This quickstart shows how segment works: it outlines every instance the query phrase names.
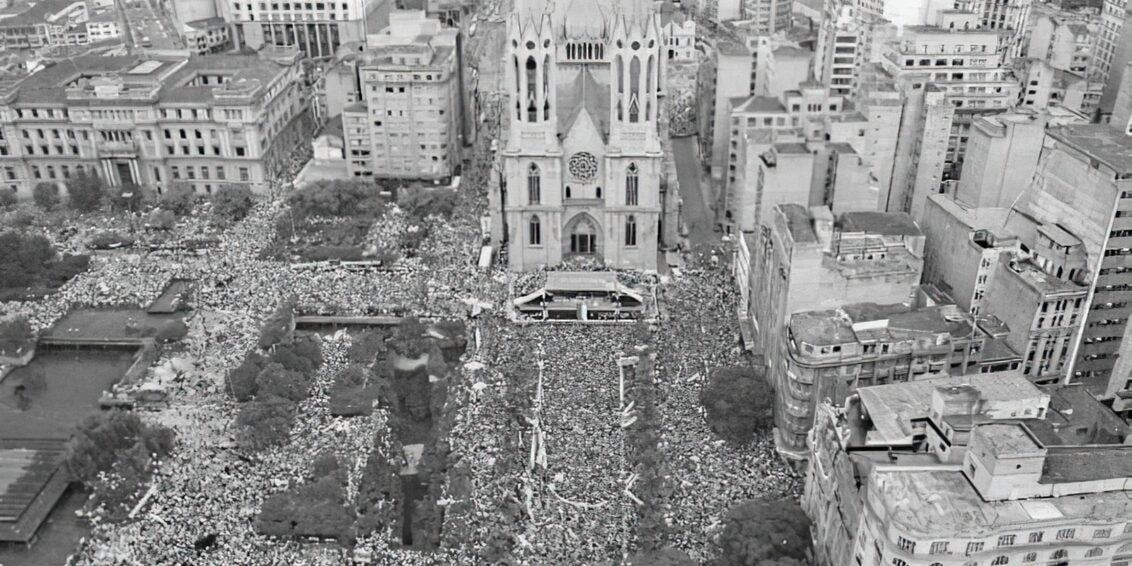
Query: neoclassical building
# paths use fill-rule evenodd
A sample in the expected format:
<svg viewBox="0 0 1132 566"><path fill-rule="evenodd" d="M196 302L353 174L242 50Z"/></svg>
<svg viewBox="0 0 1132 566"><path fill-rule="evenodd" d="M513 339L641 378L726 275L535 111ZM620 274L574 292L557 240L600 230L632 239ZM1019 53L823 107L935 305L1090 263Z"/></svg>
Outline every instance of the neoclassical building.
<svg viewBox="0 0 1132 566"><path fill-rule="evenodd" d="M592 258L614 268L656 269L661 200L662 152L657 124L658 96L662 79L662 40L659 19L650 2L630 0L519 0L509 22L506 71L509 90L509 125L500 155L503 172L502 198L511 270L522 271L559 263L571 257Z"/></svg>

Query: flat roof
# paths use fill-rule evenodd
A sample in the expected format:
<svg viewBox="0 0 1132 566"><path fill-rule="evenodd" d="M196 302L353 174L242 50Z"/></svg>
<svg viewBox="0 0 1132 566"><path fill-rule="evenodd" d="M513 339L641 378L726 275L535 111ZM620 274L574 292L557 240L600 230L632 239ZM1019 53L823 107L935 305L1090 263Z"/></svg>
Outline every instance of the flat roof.
<svg viewBox="0 0 1132 566"><path fill-rule="evenodd" d="M732 99L733 112L747 112L784 113L786 109L779 99L769 96L754 95L747 97L737 97Z"/></svg>
<svg viewBox="0 0 1132 566"><path fill-rule="evenodd" d="M1041 234L1045 235L1055 243L1064 246L1074 246L1079 245L1083 242L1079 238L1056 224L1048 223L1037 226L1037 231Z"/></svg>
<svg viewBox="0 0 1132 566"><path fill-rule="evenodd" d="M1062 125L1046 131L1048 135L1080 151L1090 158L1100 161L1120 174L1132 174L1132 137L1107 124Z"/></svg>
<svg viewBox="0 0 1132 566"><path fill-rule="evenodd" d="M868 498L885 506L891 520L918 534L934 536L947 531L951 538L984 539L987 532L1003 532L1015 525L1019 531L1031 530L1044 521L1062 521L1077 519L1090 522L1114 522L1125 519L1132 514L1132 504L1127 491L1092 493L1036 499L985 502L960 470L873 469L868 488L876 491L878 496Z"/></svg>
<svg viewBox="0 0 1132 566"><path fill-rule="evenodd" d="M1123 478L1132 478L1132 446L1124 445L1101 445L1099 446L1069 446L1049 448L1044 463L1040 483L1064 483L1094 481Z"/></svg>
<svg viewBox="0 0 1132 566"><path fill-rule="evenodd" d="M51 440L45 439L23 440L2 439L0 443L0 542L26 542L30 541L63 494L69 481L66 474L60 467L65 445L65 439Z"/></svg>
<svg viewBox="0 0 1132 566"><path fill-rule="evenodd" d="M547 273L546 291L589 291L614 292L618 290L617 274L609 272L583 272L560 271Z"/></svg>
<svg viewBox="0 0 1132 566"><path fill-rule="evenodd" d="M816 243L818 239L813 228L812 217L809 210L805 207L796 203L785 203L777 206L778 210L784 215L791 237L795 243Z"/></svg>
<svg viewBox="0 0 1132 566"><path fill-rule="evenodd" d="M1030 455L1041 452L1045 449L1026 429L1024 425L1012 422L1008 423L1001 423L996 422L979 425L973 430L972 435L981 439L990 449L994 455L998 456L1022 454Z"/></svg>
<svg viewBox="0 0 1132 566"><path fill-rule="evenodd" d="M838 221L842 232L861 232L882 235L896 235L917 236L922 235L922 232L909 213L901 212L891 212L860 211L856 212L846 212L840 215Z"/></svg>

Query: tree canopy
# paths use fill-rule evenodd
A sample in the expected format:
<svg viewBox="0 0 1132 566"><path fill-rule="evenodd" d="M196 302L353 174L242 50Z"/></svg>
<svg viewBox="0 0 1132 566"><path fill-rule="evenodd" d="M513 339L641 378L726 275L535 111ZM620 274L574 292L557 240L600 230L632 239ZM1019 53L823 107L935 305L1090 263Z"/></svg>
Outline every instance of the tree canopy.
<svg viewBox="0 0 1132 566"><path fill-rule="evenodd" d="M190 184L185 182L173 182L165 191L160 201L161 207L170 211L179 216L183 216L191 213L197 199L197 195Z"/></svg>
<svg viewBox="0 0 1132 566"><path fill-rule="evenodd" d="M109 471L121 457L137 446L145 453L160 458L166 456L172 449L174 438L173 431L168 428L144 424L135 412L115 410L96 414L89 417L80 424L76 433L67 444L65 462L68 469L79 481L88 482L94 479L99 472Z"/></svg>
<svg viewBox="0 0 1132 566"><path fill-rule="evenodd" d="M379 194L380 188L372 182L362 180L351 179L347 180L321 180L310 184L292 193L288 200L296 216L335 216L339 217L358 216L378 216L386 209L386 202Z"/></svg>
<svg viewBox="0 0 1132 566"><path fill-rule="evenodd" d="M742 444L751 441L756 432L769 430L773 425L773 393L766 383L762 366L756 367L726 367L714 369L700 394L700 400L706 411L709 425L715 433L729 442Z"/></svg>
<svg viewBox="0 0 1132 566"><path fill-rule="evenodd" d="M102 204L106 196L106 187L101 178L80 168L77 173L68 178L65 184L68 190L70 207L82 212L90 212L98 209Z"/></svg>
<svg viewBox="0 0 1132 566"><path fill-rule="evenodd" d="M0 355L14 356L21 355L35 344L35 334L26 316L16 316L0 321Z"/></svg>
<svg viewBox="0 0 1132 566"><path fill-rule="evenodd" d="M212 196L212 216L217 222L224 223L238 221L244 218L250 211L254 205L253 194L249 187L243 184L229 184L221 186Z"/></svg>
<svg viewBox="0 0 1132 566"><path fill-rule="evenodd" d="M810 552L810 521L796 502L790 498L750 500L742 503L729 510L725 519L723 532L718 540L721 548L720 558L714 562L714 566L761 566L771 564L785 566L795 564L799 566L804 565Z"/></svg>
<svg viewBox="0 0 1132 566"><path fill-rule="evenodd" d="M33 202L40 208L46 211L53 210L61 204L60 190L57 185L51 182L44 181L36 184L33 190Z"/></svg>

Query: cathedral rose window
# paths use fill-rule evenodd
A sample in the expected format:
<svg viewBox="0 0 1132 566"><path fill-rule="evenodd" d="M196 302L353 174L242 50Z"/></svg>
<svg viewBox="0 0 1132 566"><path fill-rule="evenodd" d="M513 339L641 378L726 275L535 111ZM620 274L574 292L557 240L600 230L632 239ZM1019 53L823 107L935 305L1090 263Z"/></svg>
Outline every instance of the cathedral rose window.
<svg viewBox="0 0 1132 566"><path fill-rule="evenodd" d="M590 182L596 178L598 165L595 156L587 152L579 152L572 155L568 162L568 171L573 178L583 182Z"/></svg>

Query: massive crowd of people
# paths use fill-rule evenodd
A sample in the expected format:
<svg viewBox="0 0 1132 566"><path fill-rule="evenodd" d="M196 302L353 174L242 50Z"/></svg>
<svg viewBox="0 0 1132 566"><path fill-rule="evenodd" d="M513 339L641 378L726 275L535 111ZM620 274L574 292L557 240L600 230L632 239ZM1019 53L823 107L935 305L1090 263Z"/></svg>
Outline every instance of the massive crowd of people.
<svg viewBox="0 0 1132 566"><path fill-rule="evenodd" d="M631 325L513 325L507 322L508 278L498 267L484 272L477 267L492 157L485 142L465 171L460 204L451 220L435 223L417 255L386 269L355 270L331 263L298 268L259 257L273 237L274 220L287 209L282 198L262 199L247 217L224 230L212 229L202 215L181 218L159 251L125 250L96 255L90 269L41 301L3 304L3 311L25 313L37 329L49 328L75 306L148 305L174 277L195 280L189 336L180 350L167 353L147 379L169 391L171 406L144 416L173 428L179 436L172 457L161 464L145 503L133 519L115 525L91 516L92 529L70 562L77 565L192 564L343 564L351 554L336 544L270 540L253 532L253 521L265 496L309 480L311 460L330 449L349 469L348 493L355 493L358 474L385 419L383 412L350 419L329 416L326 391L344 361L350 338L345 332L324 337L324 360L286 445L252 455L236 449L233 422L237 409L225 390L224 377L255 346L261 321L292 293L301 305L344 315L387 313L466 319L479 312L470 327L466 387L449 393L460 405L450 445L471 474L471 492L453 495L467 499L466 540L446 540L443 549L430 555L401 549L385 536L363 537L357 546L380 564L477 564L496 552L494 540L506 539L512 554L525 563L570 564L618 561L635 549L632 537L636 508L630 494L619 398L617 356L633 346ZM726 268L704 256L659 288L661 318L655 325L664 453L673 477L671 544L702 560L710 556L725 513L732 504L754 496L796 493L799 481L773 454L772 440L764 436L748 446L726 446L712 435L702 417L698 389L712 367L746 363L736 338L734 295ZM545 273L511 277L510 293L533 290L545 282ZM176 244L200 239L204 233L216 242L201 254ZM80 249L84 230L57 240L63 249ZM626 274L630 285L653 285L653 276ZM382 239L398 227L378 223L371 236ZM202 552L194 541L213 534L217 543ZM113 222L98 221L97 229L114 229Z"/></svg>

